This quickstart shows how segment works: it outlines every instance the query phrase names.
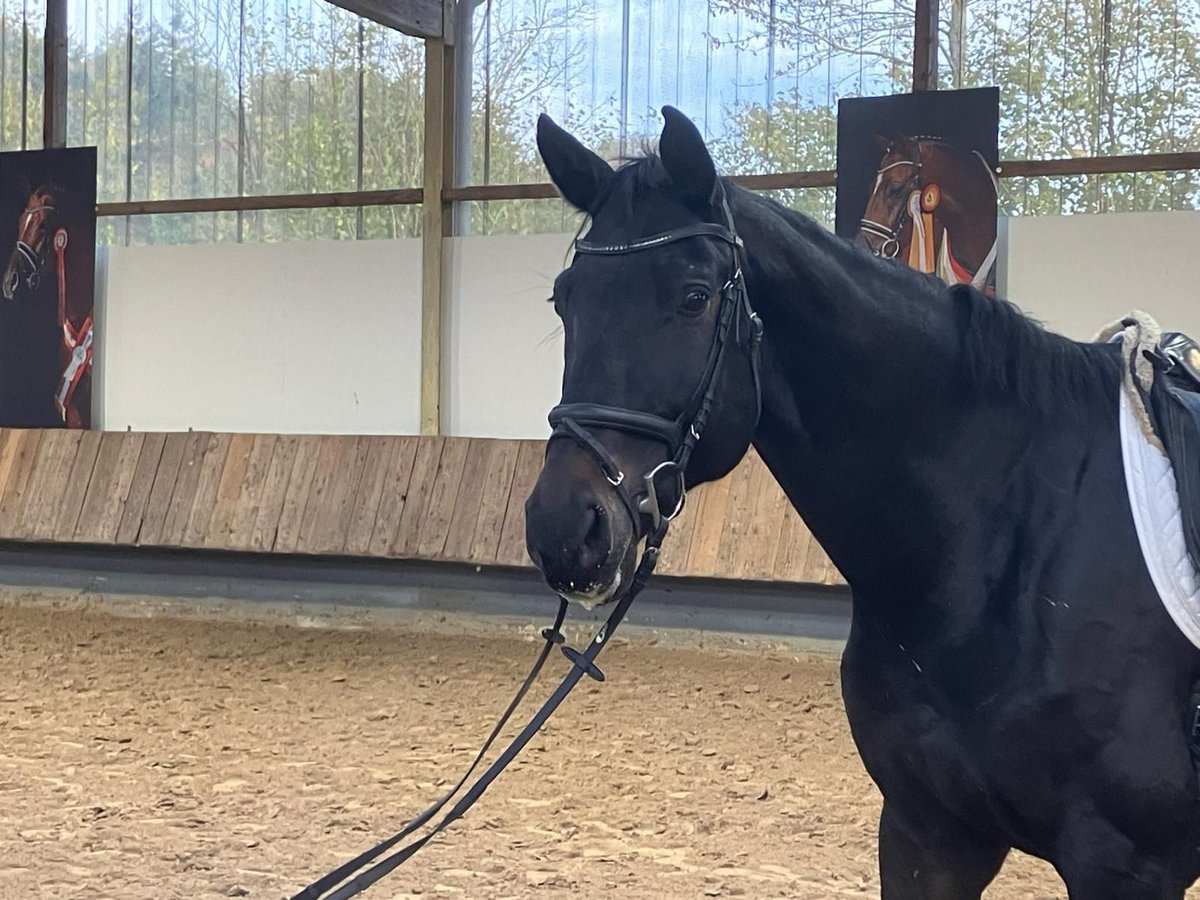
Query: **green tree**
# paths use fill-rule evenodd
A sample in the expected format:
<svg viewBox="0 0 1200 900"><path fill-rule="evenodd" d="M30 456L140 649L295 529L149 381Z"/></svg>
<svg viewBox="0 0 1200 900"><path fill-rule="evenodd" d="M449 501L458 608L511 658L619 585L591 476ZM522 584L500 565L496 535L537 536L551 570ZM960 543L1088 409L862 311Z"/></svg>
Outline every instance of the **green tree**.
<svg viewBox="0 0 1200 900"><path fill-rule="evenodd" d="M1001 158L1038 158L1153 153L1200 149L1200 6L1175 0L1090 0L1074 3L1020 0L946 0L941 4L940 87L947 89L999 85ZM740 14L750 26L742 31L747 41L766 39L787 50L775 75L818 75L824 65L831 73L849 58L860 57L885 74L879 93L911 90L912 5L816 0L712 0L717 7ZM1000 208L1007 215L1193 208L1200 204L1200 172L1176 172L1001 180ZM776 133L815 114L816 107L796 97L776 97L769 109L761 104L731 111L739 141L746 142L745 155L769 161L775 170L803 170L812 156L809 142L791 143ZM830 94L843 95L854 85L830 83Z"/></svg>
<svg viewBox="0 0 1200 900"><path fill-rule="evenodd" d="M1025 0L996 0L990 4L953 0L951 12L963 22L961 61L950 67L948 88L995 84L1001 87L1000 129L1002 157L1019 158L1137 154L1200 149L1200 6L1168 0L1028 4ZM1042 214L1191 208L1200 200L1197 172L1002 180L1002 209L1009 214Z"/></svg>

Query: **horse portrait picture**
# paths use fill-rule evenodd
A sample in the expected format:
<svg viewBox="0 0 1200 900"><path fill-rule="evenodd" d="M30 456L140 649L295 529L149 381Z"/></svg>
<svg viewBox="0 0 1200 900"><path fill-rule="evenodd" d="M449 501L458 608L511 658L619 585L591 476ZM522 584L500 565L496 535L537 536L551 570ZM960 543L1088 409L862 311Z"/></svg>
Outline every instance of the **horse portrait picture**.
<svg viewBox="0 0 1200 900"><path fill-rule="evenodd" d="M96 148L72 148L0 153L0 233L3 237L4 270L0 277L0 427L91 427L92 374L94 323Z"/></svg>
<svg viewBox="0 0 1200 900"><path fill-rule="evenodd" d="M997 168L998 90L989 88L842 100L838 109L838 154L837 233L881 257L898 260L919 271L936 275L948 284L969 284L990 295L994 294L997 247Z"/></svg>

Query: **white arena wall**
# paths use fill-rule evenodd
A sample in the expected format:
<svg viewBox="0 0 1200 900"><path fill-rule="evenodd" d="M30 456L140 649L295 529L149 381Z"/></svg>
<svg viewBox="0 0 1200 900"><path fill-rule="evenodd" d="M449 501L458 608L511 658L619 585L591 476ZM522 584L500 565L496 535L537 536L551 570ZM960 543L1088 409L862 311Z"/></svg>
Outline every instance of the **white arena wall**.
<svg viewBox="0 0 1200 900"><path fill-rule="evenodd" d="M110 430L198 430L297 433L402 434L419 431L420 245L417 240L117 247L102 248L98 268L97 426ZM450 239L448 341L444 370L447 431L453 435L539 439L547 433L545 414L558 398L562 347L557 321L546 301L554 276L561 270L572 235L475 236ZM1030 218L1001 220L1000 292L1055 330L1084 339L1132 308L1145 309L1167 327L1200 334L1200 211Z"/></svg>

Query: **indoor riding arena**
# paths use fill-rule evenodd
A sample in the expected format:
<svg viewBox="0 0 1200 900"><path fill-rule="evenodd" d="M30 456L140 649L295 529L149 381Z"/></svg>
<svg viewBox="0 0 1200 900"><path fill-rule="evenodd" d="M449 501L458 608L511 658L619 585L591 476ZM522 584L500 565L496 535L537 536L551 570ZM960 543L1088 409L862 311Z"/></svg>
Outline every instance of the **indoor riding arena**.
<svg viewBox="0 0 1200 900"><path fill-rule="evenodd" d="M5 0L0 23L0 515L0 898L466 898L882 898L886 900L1200 900L1200 343L1200 10L1192 0L281 0Z"/></svg>

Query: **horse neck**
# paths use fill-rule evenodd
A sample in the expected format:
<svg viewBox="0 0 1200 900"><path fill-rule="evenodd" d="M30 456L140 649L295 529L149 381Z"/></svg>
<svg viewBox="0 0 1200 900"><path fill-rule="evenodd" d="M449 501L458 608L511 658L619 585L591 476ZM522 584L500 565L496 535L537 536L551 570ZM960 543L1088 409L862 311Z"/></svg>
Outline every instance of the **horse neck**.
<svg viewBox="0 0 1200 900"><path fill-rule="evenodd" d="M808 220L739 193L734 211L747 248L747 285L766 330L763 348L763 414L754 441L758 451L824 549L859 593L873 585L893 591L898 571L903 571L910 590L933 594L963 529L944 508L949 491L1002 497L1014 467L1028 464L1031 443L1042 439L1043 421L1019 402L977 403L964 383L963 297L937 280L893 262L881 261Z"/></svg>

